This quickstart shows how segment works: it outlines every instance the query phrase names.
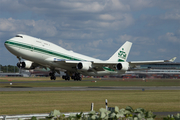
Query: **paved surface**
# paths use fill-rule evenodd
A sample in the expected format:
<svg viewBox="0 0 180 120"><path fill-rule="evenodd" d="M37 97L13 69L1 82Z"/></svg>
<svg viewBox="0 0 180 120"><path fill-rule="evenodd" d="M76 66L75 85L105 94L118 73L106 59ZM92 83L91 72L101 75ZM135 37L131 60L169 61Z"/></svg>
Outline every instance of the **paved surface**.
<svg viewBox="0 0 180 120"><path fill-rule="evenodd" d="M0 88L0 91L85 91L100 90L143 90L141 91L145 90L143 91L148 90L180 90L180 86L168 87L170 86L162 87L142 87L144 86L137 87L139 86L135 87L32 87L34 88L26 87L17 87L13 86L10 88Z"/></svg>
<svg viewBox="0 0 180 120"><path fill-rule="evenodd" d="M9 86L6 88L0 88L0 91L84 91L101 90L143 90L141 91L146 90L180 90L180 86L156 86L158 87L154 86L131 86L123 87L125 86L115 87L34 87L30 88L32 87L20 86L13 86L13 84L10 88ZM50 81L16 81L18 82L14 81L12 83L14 84L15 83L19 84L17 83L41 83L43 84L45 82L75 82L71 80L72 81L64 81L66 80L60 81L52 81L48 80ZM2 84L6 83L10 84L10 81L6 82L0 82L0 84ZM82 80L85 81L93 81L91 80Z"/></svg>

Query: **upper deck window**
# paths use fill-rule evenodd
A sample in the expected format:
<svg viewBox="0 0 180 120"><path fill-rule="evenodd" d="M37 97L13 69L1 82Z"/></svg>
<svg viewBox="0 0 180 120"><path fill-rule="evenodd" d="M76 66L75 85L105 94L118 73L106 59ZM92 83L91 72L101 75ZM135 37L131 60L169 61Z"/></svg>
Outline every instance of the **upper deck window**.
<svg viewBox="0 0 180 120"><path fill-rule="evenodd" d="M22 38L24 37L20 35L16 35L16 37L20 37Z"/></svg>

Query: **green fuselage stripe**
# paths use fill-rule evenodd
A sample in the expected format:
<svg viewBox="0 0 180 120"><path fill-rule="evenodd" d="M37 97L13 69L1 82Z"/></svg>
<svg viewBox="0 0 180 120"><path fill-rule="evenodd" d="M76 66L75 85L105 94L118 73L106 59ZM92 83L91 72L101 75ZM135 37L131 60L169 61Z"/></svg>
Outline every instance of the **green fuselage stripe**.
<svg viewBox="0 0 180 120"><path fill-rule="evenodd" d="M18 47L23 49L35 51L41 53L48 55L60 57L64 59L73 60L82 60L80 59L69 56L65 55L52 51L45 49L40 48L33 45L33 46L27 44L14 42L12 41L6 41L5 43L10 45Z"/></svg>

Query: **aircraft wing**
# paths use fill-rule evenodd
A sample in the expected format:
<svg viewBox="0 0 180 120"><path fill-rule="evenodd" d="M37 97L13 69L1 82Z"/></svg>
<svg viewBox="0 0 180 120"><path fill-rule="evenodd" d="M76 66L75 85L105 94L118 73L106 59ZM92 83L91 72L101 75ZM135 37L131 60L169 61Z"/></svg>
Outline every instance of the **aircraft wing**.
<svg viewBox="0 0 180 120"><path fill-rule="evenodd" d="M107 70L111 71L115 71L117 70L117 66L120 62L109 61L83 61L67 60L60 60L56 61L53 61L56 63L60 65L64 65L68 66L68 67L73 69L77 69L77 65L80 63L83 63L85 65L89 65L89 69L86 70L90 72L91 71L97 72L95 71L103 71ZM126 62L122 62L120 63L124 63L122 64L125 65L128 70L129 66L130 68L133 68L139 65L148 64L161 63L168 62L172 62L177 58L175 57L169 60L163 60L147 61L136 61ZM128 64L129 62L129 65Z"/></svg>
<svg viewBox="0 0 180 120"><path fill-rule="evenodd" d="M175 56L174 58L173 58L169 60L162 60L148 61L132 61L128 63L132 66L137 65L151 64L158 63L170 62L174 62L176 58Z"/></svg>
<svg viewBox="0 0 180 120"><path fill-rule="evenodd" d="M173 61L177 58L175 57L169 60L162 60L148 61L132 61L128 62L129 64L136 65L150 64L158 63L171 62L175 62ZM119 63L119 62L105 61L101 61L99 62L93 62L93 64L98 65L102 65L106 66L111 65L115 65Z"/></svg>

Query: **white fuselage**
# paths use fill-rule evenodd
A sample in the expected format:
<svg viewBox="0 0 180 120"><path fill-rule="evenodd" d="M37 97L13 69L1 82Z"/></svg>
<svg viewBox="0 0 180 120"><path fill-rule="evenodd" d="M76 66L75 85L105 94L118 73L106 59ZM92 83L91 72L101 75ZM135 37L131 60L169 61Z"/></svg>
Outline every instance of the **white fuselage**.
<svg viewBox="0 0 180 120"><path fill-rule="evenodd" d="M55 59L66 60L88 61L101 61L101 60L90 57L70 51L67 50L50 42L32 37L25 35L19 35L17 36L12 38L6 41L5 44L6 48L13 54L18 57L21 58L34 62L46 67L58 69L58 68L69 71L76 72L77 70L78 69L73 69L69 67L64 64L60 65L55 62L53 62ZM104 71L98 71L98 73L90 72L85 72L82 74L86 75L89 75L98 76L116 74L120 72L114 71L110 71L106 70Z"/></svg>

